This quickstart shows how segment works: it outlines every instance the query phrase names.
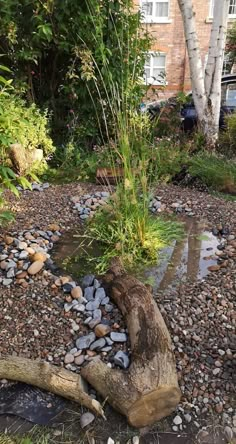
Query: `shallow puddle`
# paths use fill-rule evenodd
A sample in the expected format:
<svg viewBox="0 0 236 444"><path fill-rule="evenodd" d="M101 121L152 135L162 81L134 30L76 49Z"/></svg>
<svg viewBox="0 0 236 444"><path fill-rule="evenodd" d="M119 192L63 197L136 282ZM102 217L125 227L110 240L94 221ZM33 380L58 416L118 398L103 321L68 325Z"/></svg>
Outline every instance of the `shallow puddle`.
<svg viewBox="0 0 236 444"><path fill-rule="evenodd" d="M185 229L183 238L172 245L159 252L157 263L151 266L142 266L142 269L133 270L132 273L142 281L153 286L154 291L158 290L163 290L170 286L187 279L192 280L203 279L209 272L208 267L217 264L217 258L215 255L219 241L210 231L207 231L205 223L197 221L191 218L187 218L183 220ZM89 241L84 239L79 232L71 231L65 234L57 245L53 253L52 257L61 270L65 270L75 278L79 279L86 274L95 272L95 262L89 262L89 256L98 257L101 253L101 249L97 243L89 244Z"/></svg>
<svg viewBox="0 0 236 444"><path fill-rule="evenodd" d="M219 239L210 232L206 230L206 224L193 219L188 218L183 221L185 228L185 233L182 239L176 242L171 246L164 249L160 252L157 264L151 267L147 267L136 273L136 276L146 283L152 285L154 290L164 290L170 286L177 285L180 281L189 280L201 280L210 273L208 267L217 264L217 258L215 253L219 244Z"/></svg>

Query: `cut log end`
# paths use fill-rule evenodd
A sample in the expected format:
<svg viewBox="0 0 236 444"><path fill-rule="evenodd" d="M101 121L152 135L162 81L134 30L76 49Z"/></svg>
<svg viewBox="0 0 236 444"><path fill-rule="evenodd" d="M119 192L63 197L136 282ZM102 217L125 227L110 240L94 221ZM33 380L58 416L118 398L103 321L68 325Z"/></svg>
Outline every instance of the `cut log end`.
<svg viewBox="0 0 236 444"><path fill-rule="evenodd" d="M128 420L131 426L139 428L154 424L157 421L171 414L176 408L179 402L181 397L181 393L179 389L175 387L161 387L156 390L143 396L136 402L131 406L128 416Z"/></svg>

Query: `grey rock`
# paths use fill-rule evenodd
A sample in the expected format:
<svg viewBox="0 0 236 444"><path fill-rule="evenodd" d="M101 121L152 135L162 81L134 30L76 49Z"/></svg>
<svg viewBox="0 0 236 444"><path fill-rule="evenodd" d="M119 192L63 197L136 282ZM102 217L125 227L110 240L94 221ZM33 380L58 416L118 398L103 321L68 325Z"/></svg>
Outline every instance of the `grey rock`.
<svg viewBox="0 0 236 444"><path fill-rule="evenodd" d="M90 287L85 288L84 292L84 296L85 298L88 302L94 300L94 287L92 286L88 286Z"/></svg>
<svg viewBox="0 0 236 444"><path fill-rule="evenodd" d="M110 196L110 192L104 191L102 192L101 193L101 197L104 197L108 198Z"/></svg>
<svg viewBox="0 0 236 444"><path fill-rule="evenodd" d="M3 279L2 283L5 287L6 286L10 285L13 281L13 280L9 278L10 279Z"/></svg>
<svg viewBox="0 0 236 444"><path fill-rule="evenodd" d="M85 359L84 355L80 355L80 356L75 357L74 363L79 366L80 366L84 363Z"/></svg>
<svg viewBox="0 0 236 444"><path fill-rule="evenodd" d="M81 214L80 217L80 219L85 220L89 218L89 215L87 214Z"/></svg>
<svg viewBox="0 0 236 444"><path fill-rule="evenodd" d="M231 442L232 438L233 440L233 434L234 436L233 430L230 428L232 427L226 426L224 430L225 438L226 436L227 441Z"/></svg>
<svg viewBox="0 0 236 444"><path fill-rule="evenodd" d="M89 323L92 319L92 317L91 316L87 317L84 321L84 324L86 325L90 324Z"/></svg>
<svg viewBox="0 0 236 444"><path fill-rule="evenodd" d="M83 313L85 310L85 306L82 304L77 304L74 306L74 310L78 312Z"/></svg>
<svg viewBox="0 0 236 444"><path fill-rule="evenodd" d="M43 183L42 186L43 189L45 189L49 188L50 184L49 186L49 183Z"/></svg>
<svg viewBox="0 0 236 444"><path fill-rule="evenodd" d="M106 342L104 338L101 338L97 340L91 344L90 349L90 350L94 351L92 350L101 350L106 344Z"/></svg>
<svg viewBox="0 0 236 444"><path fill-rule="evenodd" d="M100 286L100 284L98 280L96 279L94 279L94 281L93 285L95 289L98 289Z"/></svg>
<svg viewBox="0 0 236 444"><path fill-rule="evenodd" d="M96 337L96 335L92 332L85 336L83 336L81 337L76 340L76 347L81 350L89 348L91 344L95 341Z"/></svg>
<svg viewBox="0 0 236 444"><path fill-rule="evenodd" d="M93 314L93 318L96 319L97 319L101 320L102 316L102 313L100 309L95 309L97 310L94 310Z"/></svg>
<svg viewBox="0 0 236 444"><path fill-rule="evenodd" d="M184 417L187 423L190 423L192 419L191 415L189 414L185 414Z"/></svg>
<svg viewBox="0 0 236 444"><path fill-rule="evenodd" d="M110 304L106 304L105 306L105 310L108 314L109 313L113 311L113 306Z"/></svg>
<svg viewBox="0 0 236 444"><path fill-rule="evenodd" d="M102 306L107 305L109 305L110 299L109 297L105 297L101 302L101 304Z"/></svg>
<svg viewBox="0 0 236 444"><path fill-rule="evenodd" d="M16 262L15 262L12 260L11 259L8 263L7 261L6 270L7 271L12 268L16 268L17 266Z"/></svg>
<svg viewBox="0 0 236 444"><path fill-rule="evenodd" d="M115 354L114 359L114 363L120 367L124 369L126 369L128 368L130 363L129 356L125 353L123 351L119 351Z"/></svg>
<svg viewBox="0 0 236 444"><path fill-rule="evenodd" d="M89 287L93 285L95 277L94 275L85 275L83 279L81 285L83 289Z"/></svg>
<svg viewBox="0 0 236 444"><path fill-rule="evenodd" d="M101 287L97 289L95 293L95 299L99 299L100 301L100 302L104 299L106 298L106 294L104 288Z"/></svg>
<svg viewBox="0 0 236 444"><path fill-rule="evenodd" d="M86 310L90 311L94 311L94 310L98 309L98 308L100 304L100 300L98 298L97 300L91 301L86 304Z"/></svg>
<svg viewBox="0 0 236 444"><path fill-rule="evenodd" d="M83 429L90 424L95 420L95 416L91 413L89 412L85 412L87 413L82 414L80 418L80 424L82 429Z"/></svg>
<svg viewBox="0 0 236 444"><path fill-rule="evenodd" d="M3 261L8 258L8 255L6 254L1 254L0 257L0 261Z"/></svg>
<svg viewBox="0 0 236 444"><path fill-rule="evenodd" d="M74 306L74 304L72 303L65 303L64 305L64 309L66 313L70 311Z"/></svg>
<svg viewBox="0 0 236 444"><path fill-rule="evenodd" d="M28 258L28 252L26 251L22 251L19 256L19 259L23 260L27 258Z"/></svg>
<svg viewBox="0 0 236 444"><path fill-rule="evenodd" d="M178 425L182 424L182 418L178 415L176 416L175 417L173 421L174 424L178 426Z"/></svg>
<svg viewBox="0 0 236 444"><path fill-rule="evenodd" d="M114 342L108 337L105 338L106 340L107 345L112 346Z"/></svg>
<svg viewBox="0 0 236 444"><path fill-rule="evenodd" d="M127 340L127 335L125 333L111 332L110 337L112 341L117 342L126 342Z"/></svg>
<svg viewBox="0 0 236 444"><path fill-rule="evenodd" d="M104 347L100 350L103 352L108 352L112 350L112 346L107 346L105 347Z"/></svg>
<svg viewBox="0 0 236 444"><path fill-rule="evenodd" d="M16 269L12 268L8 270L7 275L8 280L9 278L13 278L15 275L15 270Z"/></svg>

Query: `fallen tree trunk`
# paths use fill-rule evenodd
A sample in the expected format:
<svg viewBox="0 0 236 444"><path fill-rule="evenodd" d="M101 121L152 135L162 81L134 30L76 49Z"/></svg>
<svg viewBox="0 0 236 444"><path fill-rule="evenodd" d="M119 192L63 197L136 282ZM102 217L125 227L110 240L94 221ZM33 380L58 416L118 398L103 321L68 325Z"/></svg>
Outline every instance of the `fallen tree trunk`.
<svg viewBox="0 0 236 444"><path fill-rule="evenodd" d="M130 367L127 371L123 371L109 368L106 364L100 361L92 362L82 369L82 375L114 408L126 416L130 424L135 427L142 427L150 425L173 412L180 400L181 393L178 384L175 362L172 350L171 338L161 314L149 290L134 277L124 274L119 266L114 266L105 278L105 282L110 288L111 297L120 309L126 321L129 333L131 345L131 357L132 361Z"/></svg>
<svg viewBox="0 0 236 444"><path fill-rule="evenodd" d="M101 404L97 401L93 399L87 394L85 390L83 378L79 375L64 369L45 362L33 361L29 359L17 357L0 358L0 379L5 378L10 380L23 382L51 392L58 395L81 404L104 418L105 418Z"/></svg>

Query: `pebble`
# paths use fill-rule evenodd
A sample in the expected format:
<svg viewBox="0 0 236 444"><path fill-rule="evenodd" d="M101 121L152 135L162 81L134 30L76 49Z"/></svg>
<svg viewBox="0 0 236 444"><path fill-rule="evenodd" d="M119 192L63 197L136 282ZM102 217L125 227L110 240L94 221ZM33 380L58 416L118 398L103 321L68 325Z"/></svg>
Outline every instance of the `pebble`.
<svg viewBox="0 0 236 444"><path fill-rule="evenodd" d="M37 274L40 270L41 271L44 266L44 262L43 262L39 260L34 262L33 262L31 266L28 269L28 274L33 275Z"/></svg>
<svg viewBox="0 0 236 444"><path fill-rule="evenodd" d="M174 417L176 418L173 419L173 423L178 426L178 425L182 424L182 418L178 415Z"/></svg>
<svg viewBox="0 0 236 444"><path fill-rule="evenodd" d="M83 292L81 288L82 287L77 286L73 288L72 288L71 292L71 296L75 299L81 299L83 296Z"/></svg>
<svg viewBox="0 0 236 444"><path fill-rule="evenodd" d="M110 337L112 341L117 342L126 342L127 340L127 335L124 333L111 332Z"/></svg>
<svg viewBox="0 0 236 444"><path fill-rule="evenodd" d="M84 363L85 359L84 355L80 355L80 356L75 357L74 362L76 365L80 366Z"/></svg>
<svg viewBox="0 0 236 444"><path fill-rule="evenodd" d="M105 346L106 342L104 338L101 338L97 340L90 345L90 350L94 351L95 350L100 350Z"/></svg>
<svg viewBox="0 0 236 444"><path fill-rule="evenodd" d="M65 364L70 364L74 362L74 358L75 359L73 354L69 353L68 352L65 356L64 360Z"/></svg>
<svg viewBox="0 0 236 444"><path fill-rule="evenodd" d="M90 346L96 339L95 333L92 332L85 336L83 336L81 337L76 340L76 347L81 350L89 348Z"/></svg>
<svg viewBox="0 0 236 444"><path fill-rule="evenodd" d="M95 328L95 332L96 336L100 338L104 336L105 336L110 333L111 329L110 326L102 324L98 324Z"/></svg>
<svg viewBox="0 0 236 444"><path fill-rule="evenodd" d="M95 277L94 275L86 275L83 279L81 285L82 288L84 289L88 287L91 287L93 285Z"/></svg>
<svg viewBox="0 0 236 444"><path fill-rule="evenodd" d="M100 302L100 300L98 299L93 300L95 301L91 301L86 304L86 310L89 311L93 311L99 308Z"/></svg>
<svg viewBox="0 0 236 444"><path fill-rule="evenodd" d="M94 287L90 286L86 288L85 288L84 292L84 296L87 301L90 302L88 301L93 301L94 299Z"/></svg>
<svg viewBox="0 0 236 444"><path fill-rule="evenodd" d="M85 412L87 413L82 414L80 418L80 425L82 429L83 429L93 422L95 420L95 416L90 412Z"/></svg>
<svg viewBox="0 0 236 444"><path fill-rule="evenodd" d="M126 369L128 368L130 363L128 355L122 351L119 351L115 354L114 359L114 363L120 367L124 369Z"/></svg>

